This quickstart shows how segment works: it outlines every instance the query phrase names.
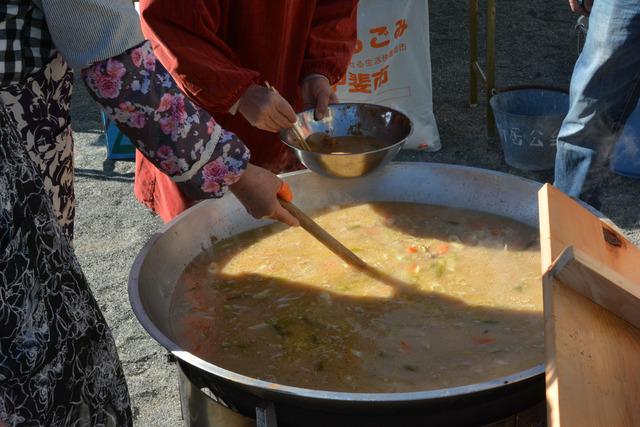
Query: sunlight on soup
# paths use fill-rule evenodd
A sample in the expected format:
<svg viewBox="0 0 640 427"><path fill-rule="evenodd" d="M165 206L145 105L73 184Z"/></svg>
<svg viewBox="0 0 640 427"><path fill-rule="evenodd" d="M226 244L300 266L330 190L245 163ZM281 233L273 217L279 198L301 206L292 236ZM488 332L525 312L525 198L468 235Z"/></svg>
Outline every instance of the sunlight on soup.
<svg viewBox="0 0 640 427"><path fill-rule="evenodd" d="M400 392L435 389L477 383L513 374L544 362L542 303L542 293L539 277L539 244L536 230L509 219L469 211L418 204L392 203L374 203L331 209L315 216L318 222L364 260L403 283L401 289L374 280L348 266L302 230L275 225L258 229L215 244L211 250L197 258L183 273L172 298L171 316L174 338L183 348L221 367L248 376L294 386L335 391L364 392Z"/></svg>

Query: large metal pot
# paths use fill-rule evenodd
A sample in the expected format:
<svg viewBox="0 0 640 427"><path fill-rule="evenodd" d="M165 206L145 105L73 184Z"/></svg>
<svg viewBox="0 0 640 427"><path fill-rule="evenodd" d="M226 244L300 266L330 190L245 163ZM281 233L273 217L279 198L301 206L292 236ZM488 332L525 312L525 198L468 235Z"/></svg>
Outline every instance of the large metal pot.
<svg viewBox="0 0 640 427"><path fill-rule="evenodd" d="M478 384L439 390L404 393L349 393L304 389L266 382L228 371L195 356L176 344L168 317L170 300L178 277L191 260L214 241L266 224L250 217L234 196L229 195L220 200L203 202L185 212L152 237L136 258L129 278L129 295L134 312L150 335L179 359L182 374L196 389L205 390L210 398L245 416L255 417L256 408L274 408L279 426L428 425L479 425L502 419L544 400L544 366L540 365L513 375ZM440 164L418 163L394 163L366 177L345 181L333 180L308 172L298 172L284 176L293 188L298 206L311 210L333 204L373 201L421 202L470 209L509 217L534 227L538 227L537 192L541 185L535 182L506 174L474 168Z"/></svg>

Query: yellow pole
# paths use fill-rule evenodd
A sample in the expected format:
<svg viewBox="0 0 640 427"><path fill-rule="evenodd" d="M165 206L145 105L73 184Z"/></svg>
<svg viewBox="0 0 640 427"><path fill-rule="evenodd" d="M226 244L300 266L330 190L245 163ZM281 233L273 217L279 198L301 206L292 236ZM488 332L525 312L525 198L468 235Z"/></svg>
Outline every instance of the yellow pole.
<svg viewBox="0 0 640 427"><path fill-rule="evenodd" d="M493 113L490 107L489 102L495 88L496 62L496 45L495 41L496 21L496 0L487 0L487 9L486 60L487 64L486 77L486 106L487 128L487 133L490 137L495 136L496 132L495 123Z"/></svg>

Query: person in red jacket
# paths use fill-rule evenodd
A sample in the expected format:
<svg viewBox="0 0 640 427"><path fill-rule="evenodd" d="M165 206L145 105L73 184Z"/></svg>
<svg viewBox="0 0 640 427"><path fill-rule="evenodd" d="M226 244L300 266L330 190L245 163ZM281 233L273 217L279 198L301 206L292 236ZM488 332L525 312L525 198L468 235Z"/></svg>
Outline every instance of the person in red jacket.
<svg viewBox="0 0 640 427"><path fill-rule="evenodd" d="M276 173L301 168L295 156L278 138L277 130L292 127L296 119L294 110L314 107L318 119L324 115L329 103L338 101L330 88L347 70L356 41L356 18L357 0L182 0L140 0L143 34L152 42L155 53L187 96L214 116L223 127L236 133L251 150L253 163ZM167 222L192 204L173 183L141 155L136 156L135 196ZM264 86L267 81L278 90L272 92Z"/></svg>

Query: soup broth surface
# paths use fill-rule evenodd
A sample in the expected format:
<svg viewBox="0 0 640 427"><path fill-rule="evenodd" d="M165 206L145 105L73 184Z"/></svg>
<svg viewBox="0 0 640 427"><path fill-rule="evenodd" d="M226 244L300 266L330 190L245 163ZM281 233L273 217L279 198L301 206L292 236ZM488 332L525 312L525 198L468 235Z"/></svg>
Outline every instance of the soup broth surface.
<svg viewBox="0 0 640 427"><path fill-rule="evenodd" d="M358 154L385 148L388 144L377 138L365 136L330 136L322 132L318 132L307 137L307 142L315 152L326 154Z"/></svg>
<svg viewBox="0 0 640 427"><path fill-rule="evenodd" d="M221 367L248 376L287 385L324 390L356 392L402 392L437 389L477 383L510 375L544 362L542 303L537 230L512 220L464 210L418 204L396 203L370 203L330 209L315 216L318 222L365 261L402 282L402 286L380 282L348 266L299 227L286 229L279 225L266 226L214 244L184 271L173 294L170 314L174 340L190 352Z"/></svg>

